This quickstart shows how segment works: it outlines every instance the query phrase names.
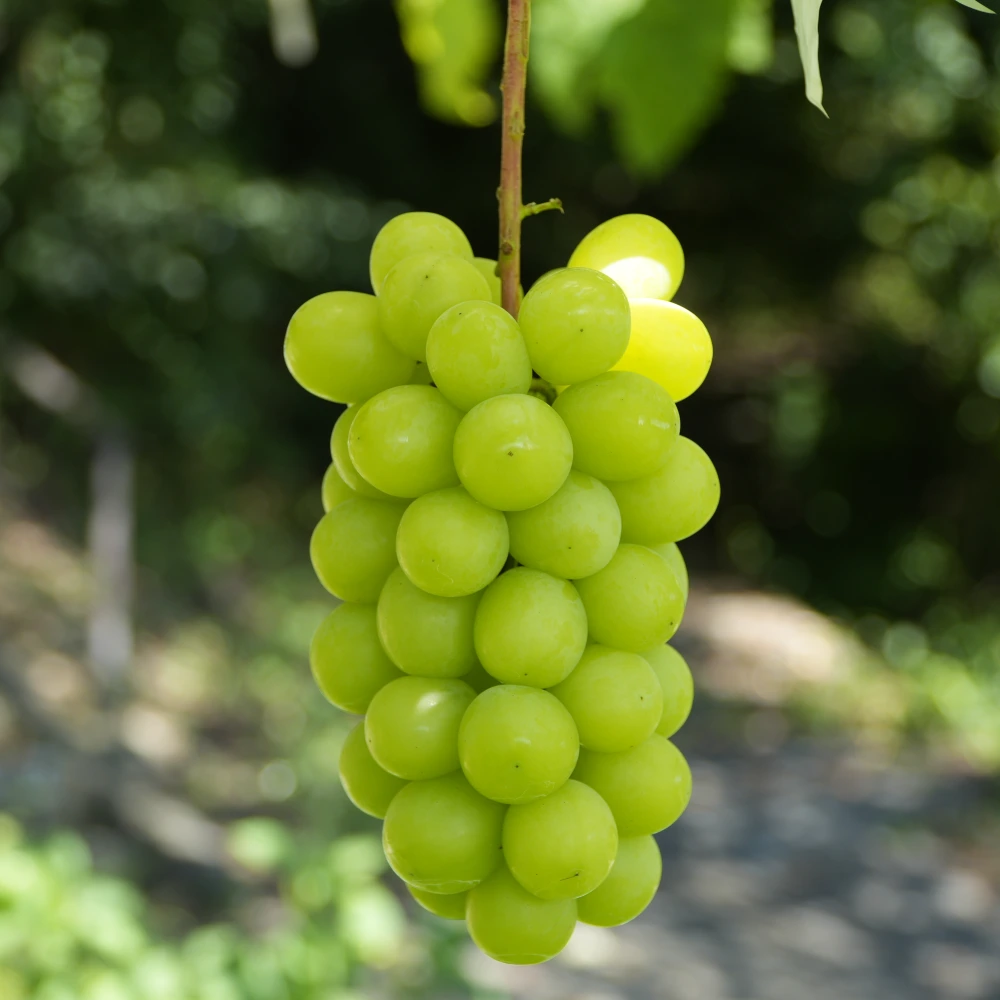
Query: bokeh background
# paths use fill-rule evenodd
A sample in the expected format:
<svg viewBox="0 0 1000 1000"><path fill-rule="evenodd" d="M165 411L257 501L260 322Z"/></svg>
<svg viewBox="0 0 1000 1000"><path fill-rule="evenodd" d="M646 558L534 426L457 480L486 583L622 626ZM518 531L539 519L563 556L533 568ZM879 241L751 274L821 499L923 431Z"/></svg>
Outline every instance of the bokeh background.
<svg viewBox="0 0 1000 1000"><path fill-rule="evenodd" d="M644 918L618 931L583 928L560 959L540 969L505 969L477 955L458 928L419 912L382 862L376 825L350 807L336 781L337 750L352 721L324 703L308 676L307 641L329 606L306 556L336 409L294 385L280 357L285 322L302 300L332 288L366 289L368 246L382 222L408 207L443 212L463 226L481 256L495 253L499 3L474 0L4 0L0 5L0 951L1 1000L372 1000L397 997L586 1000L907 1000L1000 997L1000 23L946 0L831 0L823 11L821 52L829 120L805 101L789 4L756 0L537 0L525 170L527 199L562 198L566 208L525 224L525 282L562 263L589 227L621 211L653 213L677 231L689 259L678 301L702 315L714 337L717 361L702 391L681 406L684 428L718 463L724 500L711 526L682 546L695 583L678 646L690 657L699 691L695 715L677 739L695 769L695 797L687 816L662 836L664 888Z"/></svg>

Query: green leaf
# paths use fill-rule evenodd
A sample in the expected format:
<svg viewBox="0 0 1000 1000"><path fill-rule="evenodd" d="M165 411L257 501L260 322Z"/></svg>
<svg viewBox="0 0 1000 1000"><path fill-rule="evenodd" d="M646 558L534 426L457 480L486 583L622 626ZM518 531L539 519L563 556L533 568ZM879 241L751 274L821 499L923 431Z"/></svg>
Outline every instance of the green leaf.
<svg viewBox="0 0 1000 1000"><path fill-rule="evenodd" d="M969 8L982 12L991 14L995 13L992 9L978 2L978 0L957 0L955 1Z"/></svg>
<svg viewBox="0 0 1000 1000"><path fill-rule="evenodd" d="M736 0L727 47L727 56L730 67L735 71L747 74L759 74L764 72L773 64L774 48L771 0Z"/></svg>
<svg viewBox="0 0 1000 1000"><path fill-rule="evenodd" d="M823 105L823 88L819 64L819 12L822 0L791 0L794 17L799 53L805 77L806 93L807 99L826 115Z"/></svg>

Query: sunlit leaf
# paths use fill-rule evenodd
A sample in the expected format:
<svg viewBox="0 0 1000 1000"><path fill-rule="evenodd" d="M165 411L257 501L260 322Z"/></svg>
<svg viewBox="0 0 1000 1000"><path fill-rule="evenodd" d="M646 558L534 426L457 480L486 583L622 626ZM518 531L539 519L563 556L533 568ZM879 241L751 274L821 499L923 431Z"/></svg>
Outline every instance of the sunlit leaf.
<svg viewBox="0 0 1000 1000"><path fill-rule="evenodd" d="M974 10L987 13L995 13L992 9L978 2L978 0L955 0L959 3Z"/></svg>
<svg viewBox="0 0 1000 1000"><path fill-rule="evenodd" d="M772 0L737 0L732 19L727 49L727 56L730 67L736 71L748 74L758 74L767 70L773 62L774 48L772 17Z"/></svg>
<svg viewBox="0 0 1000 1000"><path fill-rule="evenodd" d="M791 0L794 16L799 53L805 77L806 95L809 101L826 115L823 103L823 87L819 64L819 13L822 0Z"/></svg>
<svg viewBox="0 0 1000 1000"><path fill-rule="evenodd" d="M291 66L301 66L310 62L316 55L318 48L317 34L310 0L270 0L271 12L271 28L272 44L276 55L281 62Z"/></svg>

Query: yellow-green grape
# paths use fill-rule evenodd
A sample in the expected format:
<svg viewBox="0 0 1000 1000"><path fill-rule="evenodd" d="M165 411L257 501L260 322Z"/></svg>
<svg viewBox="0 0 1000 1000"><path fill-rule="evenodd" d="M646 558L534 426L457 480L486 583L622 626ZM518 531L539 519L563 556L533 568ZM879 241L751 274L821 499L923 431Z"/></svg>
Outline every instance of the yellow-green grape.
<svg viewBox="0 0 1000 1000"><path fill-rule="evenodd" d="M377 613L378 632L383 646L395 664L407 674L428 677L462 677L478 665L473 642L473 627L480 594L458 597L442 597L429 594L414 585L400 567L390 575L379 597Z"/></svg>
<svg viewBox="0 0 1000 1000"><path fill-rule="evenodd" d="M361 402L385 388L407 382L413 374L414 362L398 351L384 335L379 324L377 304L374 296L348 291L338 291L320 295L304 303L291 318L284 342L284 355L287 367L298 383L311 393L334 402L349 403Z"/></svg>
<svg viewBox="0 0 1000 1000"><path fill-rule="evenodd" d="M508 554L508 529L503 515L473 499L463 488L454 488L426 494L414 501L404 513L396 538L396 550L401 567L414 585L431 594L446 597L457 597L473 594L487 586L501 570Z"/></svg>
<svg viewBox="0 0 1000 1000"><path fill-rule="evenodd" d="M443 776L459 768L457 741L461 719L476 696L472 688L458 679L405 676L386 684L372 699L365 720L365 731L369 749L376 762L390 773L407 780L425 780Z"/></svg>
<svg viewBox="0 0 1000 1000"><path fill-rule="evenodd" d="M420 890L445 894L465 892L488 877L502 861L501 840L505 806L487 799L476 792L459 771L440 778L409 783L395 796L387 811L383 828L383 845L387 859L394 872L408 884Z"/></svg>
<svg viewBox="0 0 1000 1000"><path fill-rule="evenodd" d="M417 361L415 365L414 373L410 380L409 384L418 385L430 385L433 381L426 363Z"/></svg>
<svg viewBox="0 0 1000 1000"><path fill-rule="evenodd" d="M606 878L613 864L618 844L618 834L611 808L594 789L578 781L569 780L554 793L529 803L510 806L503 827L503 849L506 862L512 874L525 889L542 899L550 900L576 898L592 891Z"/></svg>
<svg viewBox="0 0 1000 1000"><path fill-rule="evenodd" d="M550 691L568 710L578 730L581 746L603 752L618 752L637 745L647 739L655 731L663 713L664 697L657 676L650 664L640 655L599 645L587 647L580 661L567 678Z"/></svg>
<svg viewBox="0 0 1000 1000"><path fill-rule="evenodd" d="M689 578L686 564L678 546L675 542L650 545L651 549L661 555L674 572L677 578L686 602L689 592Z"/></svg>
<svg viewBox="0 0 1000 1000"><path fill-rule="evenodd" d="M321 492L323 508L327 513L340 503L358 495L342 479L332 462L327 469L322 481Z"/></svg>
<svg viewBox="0 0 1000 1000"><path fill-rule="evenodd" d="M421 253L404 258L388 273L378 298L378 314L381 327L390 343L406 356L419 361L426 361L426 341L431 327L441 314L454 305L471 300L491 301L490 290L486 281L471 262L458 256L435 253Z"/></svg>
<svg viewBox="0 0 1000 1000"><path fill-rule="evenodd" d="M709 457L696 443L682 436L677 441L662 467L651 475L626 482L609 483L609 487L616 498L622 517L622 540L644 544L657 544L685 539L704 527L714 514L720 500L720 485L718 475Z"/></svg>
<svg viewBox="0 0 1000 1000"><path fill-rule="evenodd" d="M396 534L404 509L403 504L355 497L341 503L321 519L311 537L310 554L314 570L323 586L341 600L375 604L386 580L396 565Z"/></svg>
<svg viewBox="0 0 1000 1000"><path fill-rule="evenodd" d="M678 819L688 804L691 794L691 772L685 759L672 743L658 734L636 747L619 753L606 754L582 749L573 778L596 790L605 800L613 813L619 834L622 838L652 834L666 828Z"/></svg>
<svg viewBox="0 0 1000 1000"><path fill-rule="evenodd" d="M372 606L344 603L334 609L317 628L312 638L309 657L312 674L323 695L335 706L350 713L361 714L366 712L374 695L390 682L403 676L386 655L379 642L375 619L375 610Z"/></svg>
<svg viewBox="0 0 1000 1000"><path fill-rule="evenodd" d="M543 502L555 493L566 479L573 462L573 446L568 429L553 408L531 395L511 394L490 398L478 404L465 415L455 435L454 456L459 478L470 494L482 503L497 510L524 510Z"/></svg>
<svg viewBox="0 0 1000 1000"><path fill-rule="evenodd" d="M502 283L497 271L498 261L491 259L474 257L473 264L486 280L490 290L492 302L498 306L502 306Z"/></svg>
<svg viewBox="0 0 1000 1000"><path fill-rule="evenodd" d="M690 311L674 303L652 298L631 301L631 332L627 350L613 368L642 374L656 382L667 391L675 403L687 398L702 384L710 368L713 356L713 344L704 323Z"/></svg>
<svg viewBox="0 0 1000 1000"><path fill-rule="evenodd" d="M615 648L638 653L664 642L676 632L684 612L684 597L675 575L660 556L645 547L631 544L621 544L608 565L597 573L575 583L587 613L590 634L594 641Z"/></svg>
<svg viewBox="0 0 1000 1000"><path fill-rule="evenodd" d="M455 223L441 215L425 212L409 212L396 216L384 225L375 238L370 255L370 276L373 289L377 295L381 292L383 283L390 270L403 259L414 254L430 252L455 255L469 261L473 259L472 249L466 236Z"/></svg>
<svg viewBox="0 0 1000 1000"><path fill-rule="evenodd" d="M448 894L429 892L408 884L407 888L413 898L422 908L435 915L450 920L465 920L465 915L468 892L463 892Z"/></svg>
<svg viewBox="0 0 1000 1000"><path fill-rule="evenodd" d="M462 415L437 389L430 386L406 385L384 391L362 405L350 426L348 439L350 458L361 476L383 492L396 497L413 498L434 490L459 485L452 455L454 435Z"/></svg>
<svg viewBox="0 0 1000 1000"><path fill-rule="evenodd" d="M579 742L573 720L561 703L549 693L535 688L516 685L498 685L479 694L465 713L459 732L459 757L463 771L474 788L489 799L505 803L525 803L549 794L556 790L568 780L575 766L579 750Z"/></svg>
<svg viewBox="0 0 1000 1000"><path fill-rule="evenodd" d="M610 874L598 888L577 901L579 920L587 924L608 927L624 924L641 914L653 899L662 877L662 860L658 846L652 836L622 838L619 842L618 851Z"/></svg>
<svg viewBox="0 0 1000 1000"><path fill-rule="evenodd" d="M485 591L476 613L474 636L477 655L486 671L504 683L546 688L558 683L570 673L582 655L587 641L587 617L579 595L570 583L534 569L519 567L501 574Z"/></svg>
<svg viewBox="0 0 1000 1000"><path fill-rule="evenodd" d="M482 666L477 660L471 670L461 676L461 679L472 687L478 694L490 688L497 686L499 683L495 678L488 674Z"/></svg>
<svg viewBox="0 0 1000 1000"><path fill-rule="evenodd" d="M570 267L554 271L539 279L525 296L519 311L518 320L534 370L543 378L556 385L570 384L584 381L609 370L624 355L629 339L629 304L622 290L606 276L587 268Z"/></svg>
<svg viewBox="0 0 1000 1000"><path fill-rule="evenodd" d="M657 219L642 214L627 214L607 220L584 237L571 256L570 265L597 269L613 278L630 299L643 298L671 299L681 282L684 271L684 256L680 243L670 229Z"/></svg>
<svg viewBox="0 0 1000 1000"><path fill-rule="evenodd" d="M355 806L367 814L380 819L384 818L389 805L395 794L405 786L406 781L390 774L378 765L370 753L365 738L364 723L362 719L349 733L343 745L339 759L339 772L341 783L348 797Z"/></svg>
<svg viewBox="0 0 1000 1000"><path fill-rule="evenodd" d="M628 480L652 474L664 465L678 438L680 421L675 404L661 387L646 377L632 372L613 371L603 374L567 389L557 397L552 407L566 424L573 442L574 467L606 481Z"/></svg>
<svg viewBox="0 0 1000 1000"><path fill-rule="evenodd" d="M655 673L663 693L663 705L662 714L656 728L656 732L665 737L671 737L682 727L689 715L693 704L694 690L692 674L685 660L673 647L664 644L648 650L642 654Z"/></svg>
<svg viewBox="0 0 1000 1000"><path fill-rule="evenodd" d="M397 498L378 489L360 475L351 458L349 450L349 436L354 421L361 408L356 404L345 409L336 420L331 436L330 449L334 465L341 478L357 495L368 498L395 501Z"/></svg>
<svg viewBox="0 0 1000 1000"><path fill-rule="evenodd" d="M595 478L577 470L572 470L564 483L552 497L531 509L507 513L511 554L521 564L567 579L577 579L591 575L606 566L620 542L621 520L616 501L606 486Z"/></svg>
<svg viewBox="0 0 1000 1000"><path fill-rule="evenodd" d="M511 315L492 302L468 301L455 305L440 315L431 328L426 344L427 364L435 384L449 401L464 412L484 400L504 393L526 393L531 386L532 370L527 351L517 323Z"/></svg>

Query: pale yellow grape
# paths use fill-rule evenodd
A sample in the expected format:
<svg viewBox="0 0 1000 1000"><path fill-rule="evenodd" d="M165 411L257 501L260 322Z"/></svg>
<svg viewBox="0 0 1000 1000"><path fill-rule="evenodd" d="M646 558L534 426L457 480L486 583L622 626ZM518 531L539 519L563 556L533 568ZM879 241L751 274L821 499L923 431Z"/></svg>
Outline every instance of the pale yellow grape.
<svg viewBox="0 0 1000 1000"><path fill-rule="evenodd" d="M457 304L446 311L434 322L427 339L427 364L436 386L459 410L466 411L486 399L505 393L526 393L531 385L532 370L527 351L517 323L510 314L491 302L470 301Z"/></svg>
<svg viewBox="0 0 1000 1000"><path fill-rule="evenodd" d="M508 529L503 515L473 499L463 488L454 488L426 494L414 501L403 516L396 538L396 547L399 563L410 580L419 588L437 596L458 597L473 594L487 586L502 569L508 553Z"/></svg>
<svg viewBox="0 0 1000 1000"><path fill-rule="evenodd" d="M618 834L611 810L600 794L579 781L569 780L552 794L529 803L510 806L503 825L503 850L507 865L517 881L532 894L547 900L576 898L593 890L606 878L612 867L618 844Z"/></svg>
<svg viewBox="0 0 1000 1000"><path fill-rule="evenodd" d="M650 545L649 547L663 557L674 572L678 580L686 602L689 592L689 578L686 564L678 546L675 542Z"/></svg>
<svg viewBox="0 0 1000 1000"><path fill-rule="evenodd" d="M377 303L373 296L347 291L339 291L320 295L304 303L291 318L284 341L284 355L286 364L296 381L311 393L335 402L354 403L363 401L386 388L407 382L413 374L414 362L398 351L384 335L379 324Z"/></svg>
<svg viewBox="0 0 1000 1000"><path fill-rule="evenodd" d="M386 276L395 265L405 258L414 254L430 252L456 255L469 261L473 259L472 248L464 234L455 223L443 216L427 212L408 212L395 217L385 224L375 238L370 255L370 276L373 289L379 295Z"/></svg>
<svg viewBox="0 0 1000 1000"><path fill-rule="evenodd" d="M655 731L668 739L679 730L688 718L693 704L694 690L692 674L686 662L679 652L671 646L663 644L646 651L642 655L652 668L656 675L663 693L663 710Z"/></svg>
<svg viewBox="0 0 1000 1000"><path fill-rule="evenodd" d="M575 779L595 789L605 800L613 813L619 834L623 838L656 833L674 823L686 808L691 796L691 772L685 759L672 743L657 733L642 744L625 752L606 754L582 749L574 775Z"/></svg>
<svg viewBox="0 0 1000 1000"><path fill-rule="evenodd" d="M332 462L328 467L322 481L321 491L323 510L327 513L340 503L358 495L342 479Z"/></svg>
<svg viewBox="0 0 1000 1000"><path fill-rule="evenodd" d="M524 510L543 502L555 493L566 479L573 462L573 445L567 428L554 409L535 397L519 394L492 397L478 404L465 415L455 435L454 455L457 471L463 485L476 500L497 510Z"/></svg>
<svg viewBox="0 0 1000 1000"><path fill-rule="evenodd" d="M468 892L445 894L430 892L408 885L407 888L414 900L423 908L434 915L451 920L465 920L465 914Z"/></svg>
<svg viewBox="0 0 1000 1000"><path fill-rule="evenodd" d="M473 627L480 594L457 597L441 597L430 594L415 586L398 566L389 577L379 597L377 613L378 632L384 648L395 664L407 674L429 677L461 677L478 666L473 641Z"/></svg>
<svg viewBox="0 0 1000 1000"><path fill-rule="evenodd" d="M680 243L670 229L657 219L642 214L627 214L607 220L584 237L571 256L569 265L594 268L612 277L630 299L655 298L668 300L672 298L681 282L684 271L684 256Z"/></svg>
<svg viewBox="0 0 1000 1000"><path fill-rule="evenodd" d="M491 292L491 301L498 306L502 306L502 283L497 271L497 261L492 259L475 257L472 263L486 280Z"/></svg>
<svg viewBox="0 0 1000 1000"><path fill-rule="evenodd" d="M527 566L567 579L575 579L591 575L607 565L619 544L621 529L621 520L616 501L606 486L595 478L573 469L560 489L543 503L524 511L512 511L507 514L511 553L517 561Z"/></svg>
<svg viewBox="0 0 1000 1000"><path fill-rule="evenodd" d="M476 696L471 687L458 679L405 676L390 682L372 698L365 720L365 730L368 746L374 760L389 773L408 780L425 780L443 776L459 768L457 741L461 719Z"/></svg>
<svg viewBox="0 0 1000 1000"><path fill-rule="evenodd" d="M394 497L413 498L434 490L459 485L452 455L454 435L462 415L437 389L430 386L408 385L395 387L377 395L362 405L350 426L348 439L350 458L360 475L378 489Z"/></svg>
<svg viewBox="0 0 1000 1000"><path fill-rule="evenodd" d="M612 871L602 884L592 892L577 900L578 916L582 922L598 926L618 926L632 920L643 912L655 896L662 874L662 860L658 846L652 836L621 838Z"/></svg>
<svg viewBox="0 0 1000 1000"><path fill-rule="evenodd" d="M643 544L657 544L685 539L705 526L717 509L720 497L720 485L718 475L709 457L696 443L682 436L677 441L662 467L651 475L626 482L608 483L616 499L622 516L622 540Z"/></svg>
<svg viewBox="0 0 1000 1000"><path fill-rule="evenodd" d="M324 696L336 707L354 714L362 714L366 712L373 697L387 684L403 676L386 655L379 642L375 619L375 610L372 606L344 603L335 608L316 629L311 641L309 659L313 677Z"/></svg>
<svg viewBox="0 0 1000 1000"><path fill-rule="evenodd" d="M505 806L487 799L475 791L459 771L441 778L408 783L393 799L387 811L383 828L383 845L387 859L394 872L411 886L424 891L446 894L465 892L485 879L502 863L501 839Z"/></svg>
<svg viewBox="0 0 1000 1000"><path fill-rule="evenodd" d="M384 817L394 795L405 786L406 781L388 773L375 762L370 753L365 738L363 719L349 733L342 747L339 759L339 772L341 783L348 797L355 806L367 814L380 819Z"/></svg>
<svg viewBox="0 0 1000 1000"><path fill-rule="evenodd" d="M393 501L397 499L378 489L361 476L350 457L349 446L349 437L352 425L361 408L358 404L346 408L340 415L335 423L331 436L330 449L334 465L341 479L358 495L363 497Z"/></svg>
<svg viewBox="0 0 1000 1000"><path fill-rule="evenodd" d="M583 602L571 583L525 566L504 572L485 591L477 609L474 630L476 654L486 671L504 683L526 685L544 688L558 683L572 671L586 647L588 626Z"/></svg>

